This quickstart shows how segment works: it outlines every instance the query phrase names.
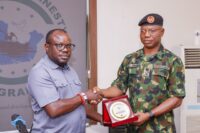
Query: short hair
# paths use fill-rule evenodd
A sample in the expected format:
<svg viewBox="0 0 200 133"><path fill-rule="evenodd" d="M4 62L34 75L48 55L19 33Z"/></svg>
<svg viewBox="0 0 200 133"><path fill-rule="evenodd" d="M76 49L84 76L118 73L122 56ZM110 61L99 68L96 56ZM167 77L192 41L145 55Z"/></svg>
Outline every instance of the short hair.
<svg viewBox="0 0 200 133"><path fill-rule="evenodd" d="M58 28L54 29L53 29L49 31L46 35L46 43L50 43L51 36L55 31L59 31L63 32L67 34L67 31L65 29L61 29Z"/></svg>

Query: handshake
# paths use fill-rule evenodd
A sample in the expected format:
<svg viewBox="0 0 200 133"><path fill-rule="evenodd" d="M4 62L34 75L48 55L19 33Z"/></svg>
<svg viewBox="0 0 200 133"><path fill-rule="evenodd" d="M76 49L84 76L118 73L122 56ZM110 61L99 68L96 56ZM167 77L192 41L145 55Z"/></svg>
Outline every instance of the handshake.
<svg viewBox="0 0 200 133"><path fill-rule="evenodd" d="M80 97L83 105L84 104L87 102L90 104L95 104L96 105L100 102L101 102L103 98L103 94L101 90L99 89L101 88L95 87L94 88L89 90L85 92L80 93L78 94Z"/></svg>

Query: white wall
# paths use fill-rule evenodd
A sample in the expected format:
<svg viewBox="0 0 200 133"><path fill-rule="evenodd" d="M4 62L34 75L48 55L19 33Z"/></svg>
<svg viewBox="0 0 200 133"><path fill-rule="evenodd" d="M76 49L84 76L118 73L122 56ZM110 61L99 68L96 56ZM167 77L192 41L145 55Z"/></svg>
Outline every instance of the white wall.
<svg viewBox="0 0 200 133"><path fill-rule="evenodd" d="M117 70L124 56L131 52L136 50L142 46L139 39L139 28L137 24L144 15L154 12L162 15L164 19L165 34L163 38L163 43L165 47L174 52L178 55L180 55L179 46L181 44L193 45L194 39L194 34L195 30L200 30L200 0L169 0L165 1L157 0L148 0L150 1L142 0L138 1L134 0L97 0L98 7L97 13L98 39L98 85L101 87L106 87L115 79Z"/></svg>
<svg viewBox="0 0 200 133"><path fill-rule="evenodd" d="M116 73L119 66L124 56L131 52L136 50L142 46L139 39L139 28L137 25L140 19L145 15L152 12L161 14L164 19L164 26L166 30L165 34L163 38L163 43L165 47L174 52L178 55L180 55L180 44L189 45L193 45L194 41L194 33L196 30L200 30L200 1L198 0L148 0L97 0L97 8L98 49L98 86L104 88L108 87L112 81L116 78ZM87 133L106 133L108 128L103 128L98 126L87 128ZM179 128L179 118L176 110L176 120ZM99 105L99 112L101 112L101 105Z"/></svg>

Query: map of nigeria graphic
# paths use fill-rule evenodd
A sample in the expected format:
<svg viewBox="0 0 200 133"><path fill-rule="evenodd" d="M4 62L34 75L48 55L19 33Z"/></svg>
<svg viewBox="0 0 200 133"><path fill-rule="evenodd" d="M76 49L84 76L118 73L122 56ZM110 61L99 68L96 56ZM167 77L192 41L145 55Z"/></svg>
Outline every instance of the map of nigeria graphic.
<svg viewBox="0 0 200 133"><path fill-rule="evenodd" d="M30 39L25 43L20 43L18 40L19 36L17 35L13 32L8 32L8 27L9 25L3 21L0 20L0 65L14 64L17 63L21 62L25 62L29 61L33 59L37 51L37 44L42 40L43 36L42 34L35 30L29 32Z"/></svg>

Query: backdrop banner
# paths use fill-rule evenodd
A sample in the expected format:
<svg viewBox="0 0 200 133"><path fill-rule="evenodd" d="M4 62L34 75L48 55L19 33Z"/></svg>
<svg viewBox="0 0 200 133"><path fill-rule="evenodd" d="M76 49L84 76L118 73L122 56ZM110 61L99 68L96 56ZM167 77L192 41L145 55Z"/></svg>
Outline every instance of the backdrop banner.
<svg viewBox="0 0 200 133"><path fill-rule="evenodd" d="M73 52L70 63L75 69L80 77L82 84L82 88L87 88L86 47L86 24L87 20L86 13L86 0L25 0L0 0L0 131L16 130L10 123L11 121L11 116L16 113L22 116L26 122L29 129L32 122L32 112L30 104L30 99L27 94L26 90L27 80L28 74L33 65L44 55L44 50L43 46L45 41L45 36L48 31L53 28L62 28L66 30L71 35L73 44L76 44L76 48Z"/></svg>

